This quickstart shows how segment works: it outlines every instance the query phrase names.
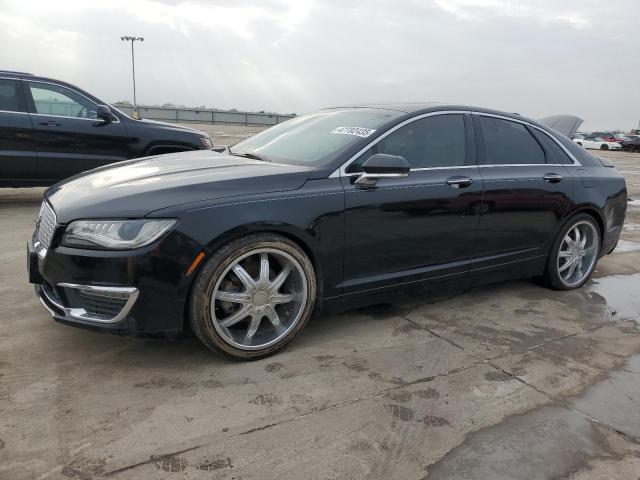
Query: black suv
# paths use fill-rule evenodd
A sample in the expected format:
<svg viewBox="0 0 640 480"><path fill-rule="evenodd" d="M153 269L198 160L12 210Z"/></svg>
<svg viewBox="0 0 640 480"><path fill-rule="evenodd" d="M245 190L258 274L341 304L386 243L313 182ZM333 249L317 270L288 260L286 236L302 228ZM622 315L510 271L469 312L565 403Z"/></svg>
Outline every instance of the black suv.
<svg viewBox="0 0 640 480"><path fill-rule="evenodd" d="M0 71L0 187L46 186L81 172L107 164L138 157L191 150L212 148L212 139L207 135L199 131L170 124L147 120L135 120L83 90L64 82L20 72Z"/></svg>

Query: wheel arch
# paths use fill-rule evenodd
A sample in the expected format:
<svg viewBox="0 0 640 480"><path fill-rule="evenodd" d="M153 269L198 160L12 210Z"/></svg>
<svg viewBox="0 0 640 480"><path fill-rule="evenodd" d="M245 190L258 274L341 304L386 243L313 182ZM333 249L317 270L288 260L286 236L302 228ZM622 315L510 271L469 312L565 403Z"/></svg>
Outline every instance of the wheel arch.
<svg viewBox="0 0 640 480"><path fill-rule="evenodd" d="M215 253L226 245L245 236L260 234L273 234L287 239L297 245L307 255L313 266L316 279L316 292L315 315L320 314L322 309L322 302L324 286L323 282L322 265L312 247L313 238L303 230L292 225L274 225L251 224L236 227L221 234L206 245L205 255L191 275L189 281L183 317L183 330L186 331L189 327L189 301L195 281L202 268Z"/></svg>
<svg viewBox="0 0 640 480"><path fill-rule="evenodd" d="M556 237L575 216L581 214L588 214L595 220L598 225L600 232L600 246L602 249L605 231L605 220L599 208L596 205L587 204L581 205L569 212L564 219L556 233Z"/></svg>

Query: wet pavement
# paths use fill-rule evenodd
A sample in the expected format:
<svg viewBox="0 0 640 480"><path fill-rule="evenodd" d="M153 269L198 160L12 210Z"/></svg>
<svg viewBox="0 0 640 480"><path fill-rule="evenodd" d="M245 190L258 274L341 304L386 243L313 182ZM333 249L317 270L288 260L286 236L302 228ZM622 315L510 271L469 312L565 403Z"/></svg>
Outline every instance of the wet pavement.
<svg viewBox="0 0 640 480"><path fill-rule="evenodd" d="M509 282L390 305L376 306L312 321L300 338L275 357L248 363L236 363L212 355L194 340L176 341L121 338L69 328L53 322L34 297L24 274L24 243L32 229L42 189L0 190L0 275L0 479L86 479L108 477L116 479L388 479L640 479L640 155L606 153L626 175L631 199L620 250L600 261L593 280L580 290L565 292L550 291L528 281Z"/></svg>

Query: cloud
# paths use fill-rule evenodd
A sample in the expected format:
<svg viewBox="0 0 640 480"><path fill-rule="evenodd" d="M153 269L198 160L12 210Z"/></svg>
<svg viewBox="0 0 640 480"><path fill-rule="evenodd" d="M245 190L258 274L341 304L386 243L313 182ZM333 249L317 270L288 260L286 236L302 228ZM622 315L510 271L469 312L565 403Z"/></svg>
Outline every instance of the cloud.
<svg viewBox="0 0 640 480"><path fill-rule="evenodd" d="M640 71L632 46L637 36L633 15L626 14L638 7L633 0L623 0L604 10L599 0L582 0L521 2L513 0L263 0L112 0L108 2L94 0L24 1L0 0L0 42L7 47L0 50L1 68L25 70L71 81L109 101L131 99L130 46L120 41L121 34L144 35L145 43L136 46L138 100L145 103L177 103L243 109L300 112L335 104L372 101L431 100L488 106L537 117L555 113L574 113L583 117L591 128L627 128L637 125L640 94L636 86Z"/></svg>

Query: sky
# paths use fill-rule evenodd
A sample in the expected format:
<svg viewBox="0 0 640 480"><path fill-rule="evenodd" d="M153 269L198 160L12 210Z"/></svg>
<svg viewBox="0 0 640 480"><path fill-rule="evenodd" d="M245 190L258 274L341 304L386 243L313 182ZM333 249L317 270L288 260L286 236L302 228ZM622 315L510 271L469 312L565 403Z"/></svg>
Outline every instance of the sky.
<svg viewBox="0 0 640 480"><path fill-rule="evenodd" d="M303 113L325 107L354 103L412 101L433 101L488 107L536 118L569 112L585 119L584 129L636 129L640 120L640 2L633 0L287 0L0 0L0 69L18 70L61 79L79 86L110 103L122 100L133 101L130 45L119 38L123 35L144 36L144 42L135 44L138 104L179 104L241 110Z"/></svg>

